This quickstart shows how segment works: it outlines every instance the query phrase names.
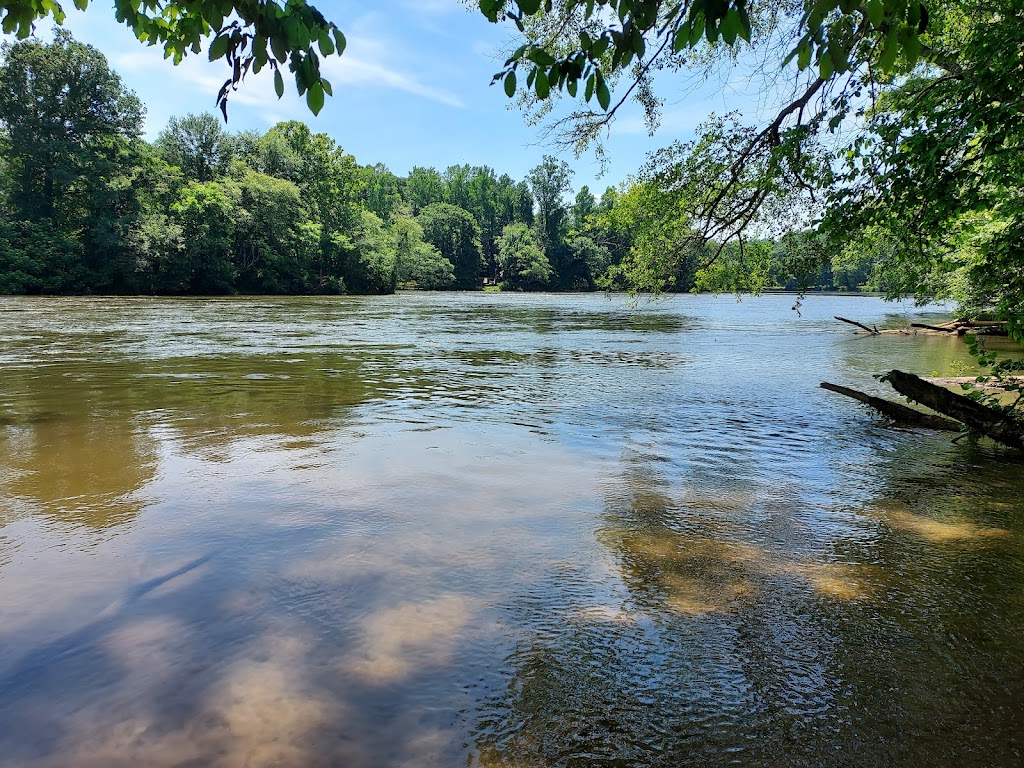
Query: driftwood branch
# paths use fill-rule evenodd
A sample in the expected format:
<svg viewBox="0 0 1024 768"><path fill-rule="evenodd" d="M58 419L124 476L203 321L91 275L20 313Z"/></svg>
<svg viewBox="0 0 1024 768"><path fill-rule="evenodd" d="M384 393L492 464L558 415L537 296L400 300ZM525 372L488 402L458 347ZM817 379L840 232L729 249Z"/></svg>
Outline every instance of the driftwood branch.
<svg viewBox="0 0 1024 768"><path fill-rule="evenodd" d="M909 324L909 329L905 327L879 330L876 326L871 326L839 316L833 316L836 320L852 325L871 335L878 335L897 334L901 335L934 334L954 334L960 336L979 334L1004 336L1008 334L1005 322L999 321L981 321L955 320L943 323L933 324L914 322Z"/></svg>
<svg viewBox="0 0 1024 768"><path fill-rule="evenodd" d="M885 378L897 392L929 408L961 422L975 431L1009 447L1024 450L1024 426L1007 410L988 407L968 398L926 381L920 377L897 370L888 372Z"/></svg>
<svg viewBox="0 0 1024 768"><path fill-rule="evenodd" d="M963 426L955 421L939 416L924 413L900 404L868 395L859 391L827 382L823 382L819 385L825 389L851 398L870 406L897 423L936 430L961 432Z"/></svg>
<svg viewBox="0 0 1024 768"><path fill-rule="evenodd" d="M935 325L923 323L910 323L911 327L937 332L955 334L961 336L970 334L991 335L1008 335L1005 321L984 321L959 319Z"/></svg>
<svg viewBox="0 0 1024 768"><path fill-rule="evenodd" d="M860 328L872 335L881 335L877 328L871 328L861 323L838 316L833 316L837 320Z"/></svg>

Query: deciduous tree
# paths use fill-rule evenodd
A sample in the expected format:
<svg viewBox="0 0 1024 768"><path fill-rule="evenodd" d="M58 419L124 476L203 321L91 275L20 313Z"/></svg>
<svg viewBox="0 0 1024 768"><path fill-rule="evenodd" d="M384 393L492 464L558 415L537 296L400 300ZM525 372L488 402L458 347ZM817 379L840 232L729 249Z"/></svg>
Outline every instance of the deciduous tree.
<svg viewBox="0 0 1024 768"><path fill-rule="evenodd" d="M481 263L479 233L479 227L473 217L468 211L446 203L434 203L423 209L417 219L423 229L425 240L434 246L444 258L448 259L454 266L457 286L463 289L471 289L477 287Z"/></svg>
<svg viewBox="0 0 1024 768"><path fill-rule="evenodd" d="M211 181L226 173L234 153L234 143L220 121L213 114L203 113L199 115L189 114L182 118L172 117L167 126L157 137L156 145L162 156L168 163L181 169L186 179L199 182Z"/></svg>
<svg viewBox="0 0 1024 768"><path fill-rule="evenodd" d="M553 270L533 229L522 223L515 223L505 227L498 241L498 264L503 286L513 290L540 290L548 285L554 274Z"/></svg>

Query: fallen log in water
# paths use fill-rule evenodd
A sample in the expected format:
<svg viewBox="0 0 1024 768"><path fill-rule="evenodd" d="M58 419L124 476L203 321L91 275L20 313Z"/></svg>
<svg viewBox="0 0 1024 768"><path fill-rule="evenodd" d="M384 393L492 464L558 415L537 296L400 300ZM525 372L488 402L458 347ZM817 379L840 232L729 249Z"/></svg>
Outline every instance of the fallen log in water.
<svg viewBox="0 0 1024 768"><path fill-rule="evenodd" d="M880 331L876 328L873 329L861 323L838 316L834 316L834 319L860 328L872 335L880 335Z"/></svg>
<svg viewBox="0 0 1024 768"><path fill-rule="evenodd" d="M932 325L924 323L910 323L911 327L943 333L949 333L961 336L968 335L992 335L1003 336L1008 335L1006 323L1002 321L978 321L957 320L937 325Z"/></svg>
<svg viewBox="0 0 1024 768"><path fill-rule="evenodd" d="M939 386L930 383L915 375L892 369L884 378L899 393L937 412L961 422L973 430L1009 447L1024 450L1024 425L1007 412L986 406Z"/></svg>
<svg viewBox="0 0 1024 768"><path fill-rule="evenodd" d="M958 328L954 325L946 326L939 326L922 323L910 323L911 327L931 330L946 333L957 333Z"/></svg>
<svg viewBox="0 0 1024 768"><path fill-rule="evenodd" d="M936 324L913 322L908 327L880 329L839 316L833 316L836 320L859 328L858 334L881 335L955 334L959 336L972 335L986 335L1007 336L1008 332L1005 321L977 321L957 320Z"/></svg>
<svg viewBox="0 0 1024 768"><path fill-rule="evenodd" d="M859 391L828 382L821 382L821 388L855 399L874 408L895 422L912 426L938 430L959 432L964 428L960 423L943 417L924 413L900 404L868 395Z"/></svg>
<svg viewBox="0 0 1024 768"><path fill-rule="evenodd" d="M993 324L962 326L958 328L957 333L961 335L973 334L976 335L1009 336L1009 331L1005 325Z"/></svg>
<svg viewBox="0 0 1024 768"><path fill-rule="evenodd" d="M1024 376L1007 376L1002 381L988 380L978 381L978 376L961 376L959 377L922 377L924 381L947 388L956 387L962 389L964 384L970 384L973 389L990 391L1005 391L1004 384L1016 384L1024 386Z"/></svg>
<svg viewBox="0 0 1024 768"><path fill-rule="evenodd" d="M920 332L902 328L878 329L877 326L870 327L862 323L838 316L834 316L834 319L854 326L863 330L855 331L854 333L861 336L865 335L915 335Z"/></svg>

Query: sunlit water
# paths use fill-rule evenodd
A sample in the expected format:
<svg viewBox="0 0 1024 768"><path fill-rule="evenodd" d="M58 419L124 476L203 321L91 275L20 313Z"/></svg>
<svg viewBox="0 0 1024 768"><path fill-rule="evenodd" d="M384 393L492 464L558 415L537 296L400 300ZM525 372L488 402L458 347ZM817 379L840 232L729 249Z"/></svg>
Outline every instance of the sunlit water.
<svg viewBox="0 0 1024 768"><path fill-rule="evenodd" d="M0 300L0 766L239 766L1018 766L1024 762L1024 464L998 448L951 443L951 435L893 430L853 402L817 388L822 379L884 393L872 376L895 366L926 375L961 375L970 359L960 340L934 337L857 337L832 314L892 326L935 315L869 298L809 297L796 314L792 297L677 297L638 306L601 296L417 295L367 299Z"/></svg>

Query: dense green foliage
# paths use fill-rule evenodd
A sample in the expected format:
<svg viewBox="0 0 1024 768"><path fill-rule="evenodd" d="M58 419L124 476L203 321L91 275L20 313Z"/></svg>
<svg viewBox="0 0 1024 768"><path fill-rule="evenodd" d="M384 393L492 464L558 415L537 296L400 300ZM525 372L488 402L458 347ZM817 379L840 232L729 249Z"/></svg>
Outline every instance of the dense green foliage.
<svg viewBox="0 0 1024 768"><path fill-rule="evenodd" d="M865 129L845 146L824 217L824 229L837 237L851 231L877 249L886 244L881 263L899 293L954 298L971 313L993 308L1024 332L1024 21L1019 4L1008 0L982 3L970 0L939 5L926 37L928 63L887 84L865 115Z"/></svg>
<svg viewBox="0 0 1024 768"><path fill-rule="evenodd" d="M536 232L525 224L517 223L505 227L498 242L498 260L505 287L516 290L527 290L541 288L547 285L551 279L553 270L542 249Z"/></svg>
<svg viewBox="0 0 1024 768"><path fill-rule="evenodd" d="M645 247L645 235L627 222L635 194L608 189L599 201L585 187L573 198L569 165L548 156L521 182L487 167L453 166L443 171L418 166L404 179L377 165L362 166L325 134L315 134L302 122L282 122L263 134L228 132L218 118L208 114L173 118L151 145L140 138L143 109L98 51L59 31L51 44L30 40L4 45L0 77L0 132L4 161L0 165L0 293L120 293L193 294L390 293L399 285L431 289L476 289L486 278L515 290L586 290L627 287L633 255ZM673 289L688 289L697 282L692 273L682 274ZM731 289L725 280L705 287Z"/></svg>
<svg viewBox="0 0 1024 768"><path fill-rule="evenodd" d="M0 74L0 114L3 161L0 165L0 293L388 293L398 282L428 288L477 288L484 276L498 277L497 245L502 229L511 224L533 225L534 200L529 185L483 167L455 166L443 172L418 168L405 180L378 166L363 167L330 138L296 122L281 123L264 134L227 132L217 118L207 114L173 119L152 145L140 139L143 106L125 88L99 52L60 31L51 45L32 40L4 45ZM545 200L545 220L564 217L564 206L557 200ZM549 228L559 250L567 231Z"/></svg>
<svg viewBox="0 0 1024 768"><path fill-rule="evenodd" d="M130 28L142 44L162 46L165 57L179 64L186 55L201 53L205 41L210 62L225 59L229 74L218 96L218 103L226 119L228 98L250 71L256 73L267 66L273 70L278 97L284 93L283 69L292 74L299 95L305 94L309 108L317 114L332 91L331 85L320 73L320 57L343 53L347 42L340 29L304 0L131 0L114 0L115 19ZM0 26L4 33L16 33L21 40L30 35L37 20L50 17L59 25L65 21L65 11L58 0L0 0ZM85 11L91 0L73 0L74 7Z"/></svg>
<svg viewBox="0 0 1024 768"><path fill-rule="evenodd" d="M693 141L677 142L654 154L612 209L595 220L606 233L628 233L629 251L614 262L609 276L637 290L704 288L755 290L772 285L867 286L893 295L957 300L965 314L993 310L1024 333L1024 152L1024 18L1017 0L867 0L770 3L753 0L554 0L548 1L479 2L491 21L513 20L525 40L496 77L556 134L578 150L594 142L631 96L641 104L650 125L657 125L665 81L726 73L739 62L754 63L775 106L760 123L740 114L709 118ZM558 99L582 101L577 110L557 118ZM528 72L524 95L517 73Z"/></svg>
<svg viewBox="0 0 1024 768"><path fill-rule="evenodd" d="M648 71L664 63L658 59L697 50L705 43L732 47L739 40L750 41L759 28L785 18L791 44L782 52L802 70L814 69L823 80L852 71L861 61L873 60L881 71L888 72L901 63L912 67L921 56L921 35L928 26L930 4L917 0L807 0L795 3L762 3L757 0L476 0L480 10L491 22L510 20L527 38L495 76L511 97L520 85L516 73L526 69L526 88L545 100L553 90L563 89L574 98L579 91L587 103L596 98L601 110L607 112L613 104L610 86L623 70L631 69L641 82Z"/></svg>
<svg viewBox="0 0 1024 768"><path fill-rule="evenodd" d="M904 74L879 76L874 101L853 103L847 91L865 79L850 69L841 95L827 104L804 101L762 132L727 119L709 122L698 141L658 152L631 183L596 197L585 187L573 198L569 165L549 156L519 183L486 167L415 168L403 179L379 164L362 166L327 136L296 122L280 123L265 134L229 132L212 114L174 118L151 146L139 138L142 108L97 52L60 32L50 46L31 40L5 46L0 76L0 116L5 161L0 164L0 193L5 204L0 224L9 246L0 254L0 291L205 293L390 292L397 286L475 289L485 277L517 290L631 289L745 291L771 287L869 289L959 298L979 308L999 302L1008 312L1021 283L1002 279L1017 264L1018 168L1016 108L992 96L1016 86L1012 42L1019 37L1019 19L1000 25L996 36L974 14L933 14L921 56L944 61L947 69L894 60ZM865 129L839 155L846 167L829 158L815 138L834 118L863 112ZM792 8L773 21L752 4L754 34L794 16ZM811 186L843 204L817 207L806 199ZM528 39L546 20L542 10L523 24ZM918 215L911 238L901 216L916 205ZM549 13L580 13L587 8L569 1ZM1000 64L983 78L975 75L982 59ZM977 106L974 112L940 108L958 100ZM815 235L807 226L824 213L827 226ZM966 142L977 150L950 156ZM824 82L819 71L807 93Z"/></svg>

